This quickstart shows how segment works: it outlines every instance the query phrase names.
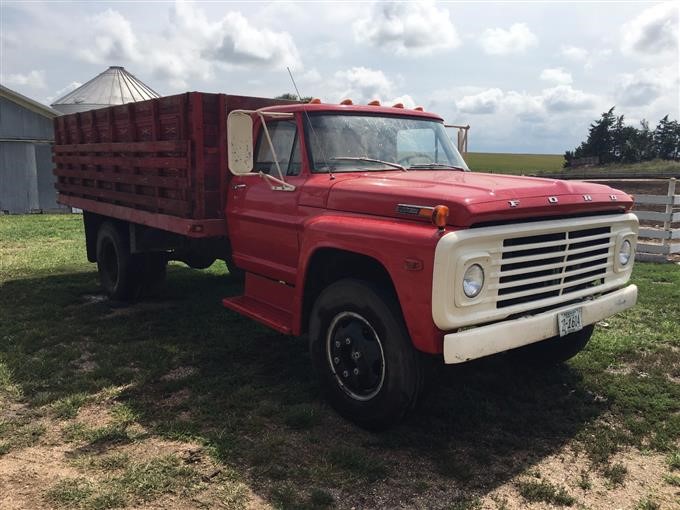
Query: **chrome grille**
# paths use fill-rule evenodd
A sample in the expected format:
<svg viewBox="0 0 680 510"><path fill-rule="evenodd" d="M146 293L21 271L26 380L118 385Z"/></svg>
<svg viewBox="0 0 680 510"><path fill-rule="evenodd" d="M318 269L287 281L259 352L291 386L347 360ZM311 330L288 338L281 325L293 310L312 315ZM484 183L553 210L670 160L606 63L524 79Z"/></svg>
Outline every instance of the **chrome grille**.
<svg viewBox="0 0 680 510"><path fill-rule="evenodd" d="M610 226L597 227L520 237L508 238L503 241L498 284L497 285L498 297L495 307L502 308L543 300L602 285L607 274L612 271L613 241Z"/></svg>

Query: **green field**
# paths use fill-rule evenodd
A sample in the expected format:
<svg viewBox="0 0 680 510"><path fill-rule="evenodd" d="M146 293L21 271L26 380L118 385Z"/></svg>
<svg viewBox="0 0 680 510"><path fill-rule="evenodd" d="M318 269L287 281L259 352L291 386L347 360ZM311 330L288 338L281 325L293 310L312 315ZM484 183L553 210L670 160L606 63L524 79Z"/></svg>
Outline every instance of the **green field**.
<svg viewBox="0 0 680 510"><path fill-rule="evenodd" d="M567 175L572 175L576 178L591 178L606 177L610 175L624 176L657 175L665 177L675 176L680 178L680 161L654 160L631 164L612 164L593 167L581 167L570 169L563 168L564 159L562 155L528 154L494 153L478 153L470 152L465 155L465 159L471 170L480 172L501 173L519 175L540 175L546 173L563 173Z"/></svg>
<svg viewBox="0 0 680 510"><path fill-rule="evenodd" d="M315 509L425 508L429 509L672 508L680 482L680 266L636 264L633 281L641 288L638 306L601 324L587 348L569 363L557 368L528 370L503 355L444 369L418 411L403 424L381 435L363 431L338 417L323 400L311 373L306 340L282 336L220 306L221 297L240 291L220 263L200 272L172 263L165 288L141 302L125 306L102 297L94 265L85 260L81 216L0 216L0 508L106 509L111 508L270 508Z"/></svg>
<svg viewBox="0 0 680 510"><path fill-rule="evenodd" d="M526 174L524 175L546 172L556 172L561 170L563 165L564 159L562 155L493 153L482 153L468 152L465 156L466 161L471 170L482 172L519 174Z"/></svg>

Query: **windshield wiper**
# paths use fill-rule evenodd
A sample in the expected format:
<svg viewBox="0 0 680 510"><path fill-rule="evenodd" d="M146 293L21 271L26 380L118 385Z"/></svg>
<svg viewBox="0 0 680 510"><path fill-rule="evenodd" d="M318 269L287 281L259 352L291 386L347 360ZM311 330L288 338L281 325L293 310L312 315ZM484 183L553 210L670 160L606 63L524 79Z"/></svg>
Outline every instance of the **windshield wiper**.
<svg viewBox="0 0 680 510"><path fill-rule="evenodd" d="M453 165L448 164L436 163L432 163L418 164L409 166L409 169L416 169L439 168L444 168L457 170L462 171L467 171L465 168Z"/></svg>
<svg viewBox="0 0 680 510"><path fill-rule="evenodd" d="M329 159L333 160L337 160L360 161L371 162L384 164L407 172L407 168L397 163L372 158L364 157L339 156L337 157L333 157Z"/></svg>

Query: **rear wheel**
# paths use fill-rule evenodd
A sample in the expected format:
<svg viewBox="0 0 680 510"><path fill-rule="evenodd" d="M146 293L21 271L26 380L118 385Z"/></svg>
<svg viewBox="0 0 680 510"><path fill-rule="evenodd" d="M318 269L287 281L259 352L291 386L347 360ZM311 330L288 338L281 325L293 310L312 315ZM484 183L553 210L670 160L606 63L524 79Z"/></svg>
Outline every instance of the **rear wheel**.
<svg viewBox="0 0 680 510"><path fill-rule="evenodd" d="M310 352L314 367L325 393L333 406L340 414L363 427L374 430L384 429L396 424L415 406L424 387L425 373L424 355L413 348L396 300L389 292L363 280L344 279L331 285L323 291L314 304L310 320Z"/></svg>
<svg viewBox="0 0 680 510"><path fill-rule="evenodd" d="M539 366L545 366L554 365L565 362L578 354L587 344L593 333L594 329L594 325L584 326L582 330L560 337L554 337L510 351L510 355L518 362Z"/></svg>
<svg viewBox="0 0 680 510"><path fill-rule="evenodd" d="M97 241L97 264L101 285L112 300L127 300L134 299L139 293L141 286L139 259L131 254L127 237L122 234L111 221L102 224L98 232Z"/></svg>

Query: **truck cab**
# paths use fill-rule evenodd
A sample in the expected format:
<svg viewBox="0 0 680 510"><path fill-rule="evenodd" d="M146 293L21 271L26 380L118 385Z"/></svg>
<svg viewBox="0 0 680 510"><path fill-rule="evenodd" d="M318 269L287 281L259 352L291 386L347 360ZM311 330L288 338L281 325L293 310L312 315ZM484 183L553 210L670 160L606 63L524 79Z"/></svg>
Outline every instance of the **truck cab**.
<svg viewBox="0 0 680 510"><path fill-rule="evenodd" d="M630 212L632 198L603 185L471 172L446 133L442 118L430 113L398 107L314 104L231 112L228 148L231 177L226 214L234 261L246 274L244 296L224 300L224 306L262 321L283 333L308 336L313 364L331 403L344 415L370 429L391 425L415 405L428 374L438 362L453 364L507 351L523 362L556 363L571 358L585 346L597 321L634 305L638 289L630 284L638 221Z"/></svg>

